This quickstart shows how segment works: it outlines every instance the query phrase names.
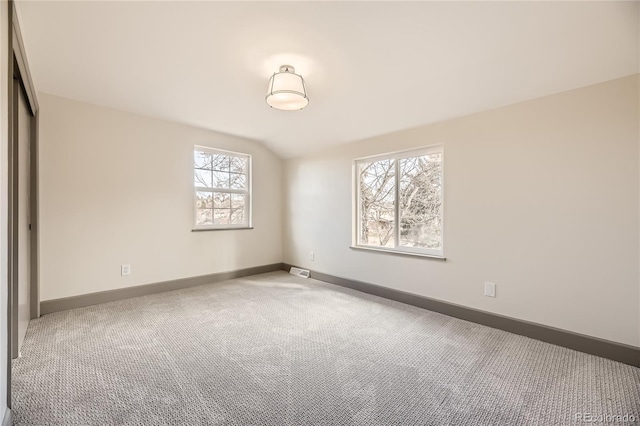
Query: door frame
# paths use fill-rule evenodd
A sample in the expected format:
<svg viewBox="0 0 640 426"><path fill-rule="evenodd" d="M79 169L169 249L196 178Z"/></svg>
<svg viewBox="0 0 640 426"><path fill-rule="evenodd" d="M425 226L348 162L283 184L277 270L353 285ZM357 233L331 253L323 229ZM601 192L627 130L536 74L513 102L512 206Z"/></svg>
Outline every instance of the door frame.
<svg viewBox="0 0 640 426"><path fill-rule="evenodd" d="M8 16L9 22L7 34L9 45L8 75L13 77L8 79L8 133L9 137L8 160L8 261L7 269L8 287L7 325L8 329L7 362L7 406L11 409L11 360L18 355L17 315L18 297L18 258L17 254L18 242L18 216L18 158L17 154L18 140L17 118L18 114L18 91L22 89L31 114L30 118L30 206L30 318L34 319L40 317L39 288L39 237L38 168L39 164L38 149L38 127L39 109L35 89L28 64L14 1L8 0Z"/></svg>
<svg viewBox="0 0 640 426"><path fill-rule="evenodd" d="M13 91L12 97L13 107L13 126L12 139L9 146L9 217L11 230L9 236L11 247L10 253L11 265L10 269L11 280L12 327L11 331L12 359L19 357L18 313L19 295L18 291L20 278L18 273L19 263L19 228L21 219L19 215L19 203L20 165L22 161L19 157L20 148L19 111L19 92L23 93L29 112L29 131L31 132L34 127L35 116L26 96L26 91L17 60L14 58ZM29 292L30 301L29 308L29 318L33 319L39 316L38 310L33 307L38 306L37 277L31 277L32 273L37 273L37 263L30 260L33 253L32 245L37 243L36 218L31 217L31 213L35 212L33 198L33 181L34 175L31 171L33 163L34 138L29 134L29 174L30 181L29 190L29 236L29 267L30 271ZM32 300L35 296L36 300Z"/></svg>

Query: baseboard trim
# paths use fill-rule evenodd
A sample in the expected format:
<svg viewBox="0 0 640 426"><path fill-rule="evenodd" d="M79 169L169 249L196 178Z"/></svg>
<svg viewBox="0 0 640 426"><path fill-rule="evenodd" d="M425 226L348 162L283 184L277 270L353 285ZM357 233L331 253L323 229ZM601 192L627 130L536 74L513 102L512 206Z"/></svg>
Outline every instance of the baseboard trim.
<svg viewBox="0 0 640 426"><path fill-rule="evenodd" d="M2 422L2 426L12 426L12 420L11 409L9 408L7 408Z"/></svg>
<svg viewBox="0 0 640 426"><path fill-rule="evenodd" d="M40 313L43 315L55 312L78 308L136 297L202 285L252 275L280 270L283 268L282 263L275 263L273 264L265 265L230 271L161 282L99 292L44 301L40 302Z"/></svg>
<svg viewBox="0 0 640 426"><path fill-rule="evenodd" d="M606 358L640 368L640 348L544 325L484 311L409 293L387 287L335 276L310 270L310 277L322 281L418 307L450 316L517 334L578 351ZM286 272L292 266L283 262L283 268Z"/></svg>

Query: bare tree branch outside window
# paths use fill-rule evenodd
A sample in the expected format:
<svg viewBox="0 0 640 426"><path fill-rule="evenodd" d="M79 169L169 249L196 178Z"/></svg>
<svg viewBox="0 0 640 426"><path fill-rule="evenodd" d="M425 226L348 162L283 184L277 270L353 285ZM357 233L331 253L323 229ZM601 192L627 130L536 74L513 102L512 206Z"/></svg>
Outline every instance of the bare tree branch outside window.
<svg viewBox="0 0 640 426"><path fill-rule="evenodd" d="M395 207L395 160L383 160L370 163L364 163L360 165L361 217L361 241L365 244L394 247Z"/></svg>
<svg viewBox="0 0 640 426"><path fill-rule="evenodd" d="M227 225L248 225L248 220L247 206L248 202L248 195L249 158L245 155L225 154L196 149L194 151L194 180L196 211L196 226Z"/></svg>
<svg viewBox="0 0 640 426"><path fill-rule="evenodd" d="M442 153L437 151L414 156L403 156L397 155L371 161L361 161L357 162L359 210L357 244L390 248L397 247L440 250L442 246Z"/></svg>

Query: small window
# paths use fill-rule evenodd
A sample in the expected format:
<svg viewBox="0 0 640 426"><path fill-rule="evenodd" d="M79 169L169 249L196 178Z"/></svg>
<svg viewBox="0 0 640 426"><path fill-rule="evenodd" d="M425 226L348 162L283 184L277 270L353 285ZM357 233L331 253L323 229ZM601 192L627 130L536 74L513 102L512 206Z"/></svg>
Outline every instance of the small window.
<svg viewBox="0 0 640 426"><path fill-rule="evenodd" d="M194 195L195 229L214 229L247 228L251 226L251 159L250 155L197 146L194 146Z"/></svg>
<svg viewBox="0 0 640 426"><path fill-rule="evenodd" d="M439 146L360 159L355 161L356 196L355 247L369 248L397 252L437 256L443 257L443 148Z"/></svg>

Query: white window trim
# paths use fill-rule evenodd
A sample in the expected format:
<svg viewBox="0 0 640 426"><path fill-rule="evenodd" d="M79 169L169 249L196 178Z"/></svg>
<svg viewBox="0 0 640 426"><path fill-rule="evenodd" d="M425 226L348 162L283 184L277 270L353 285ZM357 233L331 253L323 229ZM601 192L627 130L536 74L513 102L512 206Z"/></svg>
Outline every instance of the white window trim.
<svg viewBox="0 0 640 426"><path fill-rule="evenodd" d="M352 198L353 206L353 221L352 248L391 253L445 259L444 254L445 243L444 228L444 184L444 146L440 144L430 146L375 155L355 159L353 163L353 187L354 195ZM406 158L417 157L436 153L441 154L441 169L442 177L441 194L442 206L440 210L440 221L442 229L442 241L440 250L435 249L408 247L399 246L399 234L400 230L399 223L399 184L397 178L399 175L399 160ZM395 248L383 247L372 245L358 244L358 238L361 198L359 168L359 164L388 159L394 160L396 181L395 196L395 210L396 224L394 232L394 236Z"/></svg>
<svg viewBox="0 0 640 426"><path fill-rule="evenodd" d="M193 231L214 230L247 229L252 229L252 156L248 154L197 145L194 145L191 157L191 167L192 175L191 184L193 189L192 198L193 220ZM212 154L221 154L239 157L243 157L247 159L247 189L212 188L197 186L194 185L195 179L195 161L193 151L200 151ZM203 192L216 192L245 194L245 210L247 213L247 221L245 225L229 224L197 225L197 218L196 195L198 191Z"/></svg>

